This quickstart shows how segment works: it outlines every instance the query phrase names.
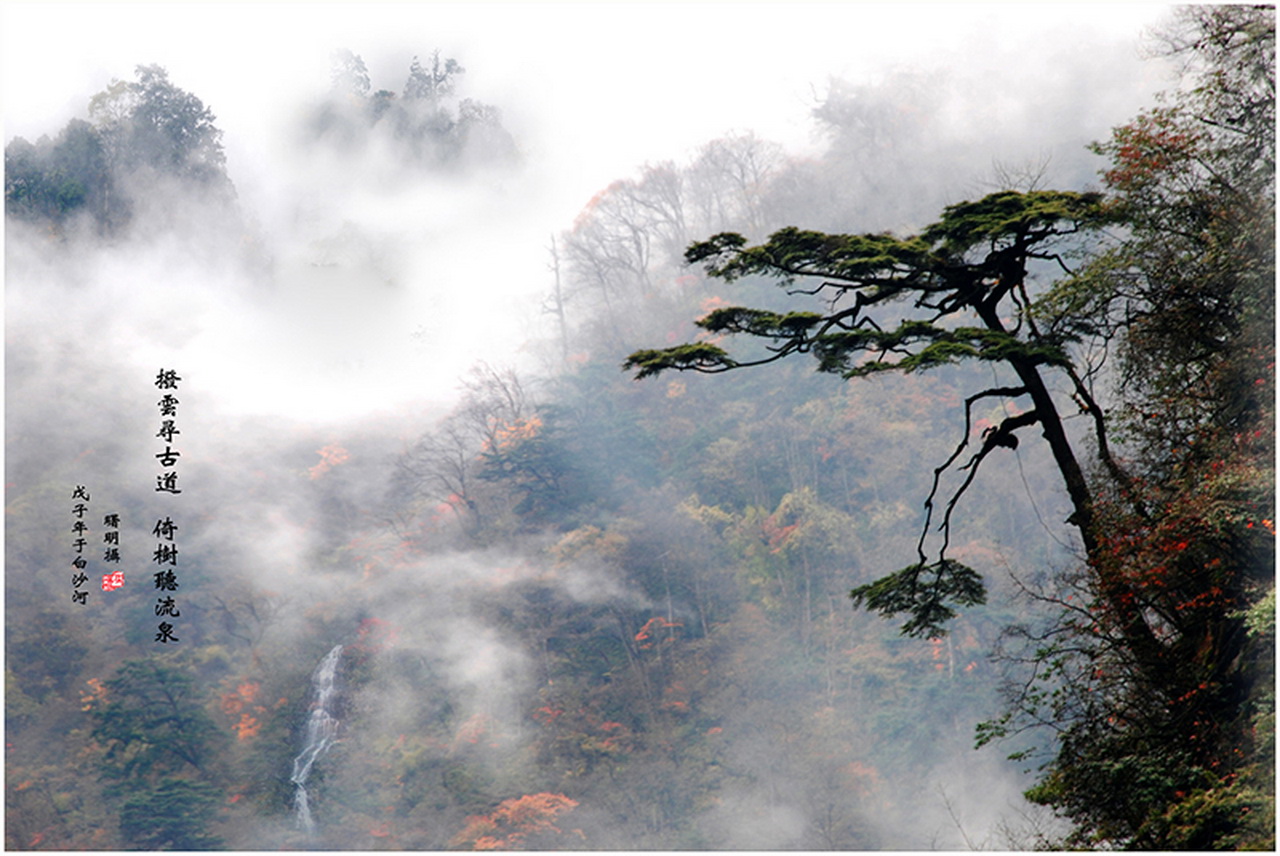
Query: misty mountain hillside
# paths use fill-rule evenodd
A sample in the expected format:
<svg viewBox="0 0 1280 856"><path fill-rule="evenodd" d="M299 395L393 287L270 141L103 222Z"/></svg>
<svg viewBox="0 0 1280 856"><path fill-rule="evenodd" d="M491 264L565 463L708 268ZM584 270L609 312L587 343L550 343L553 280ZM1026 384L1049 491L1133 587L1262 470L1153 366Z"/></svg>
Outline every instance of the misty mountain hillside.
<svg viewBox="0 0 1280 856"><path fill-rule="evenodd" d="M896 12L822 7L868 44L866 57L817 35L807 57L748 10L528 8L321 10L283 45L246 31L233 69L182 36L110 35L54 83L69 106L6 105L5 848L19 850L949 850L1274 848L1274 9L1233 5L1146 10L1152 28L976 8L915 26ZM230 8L207 28L243 27L245 13ZM973 33L963 59L943 33Z"/></svg>

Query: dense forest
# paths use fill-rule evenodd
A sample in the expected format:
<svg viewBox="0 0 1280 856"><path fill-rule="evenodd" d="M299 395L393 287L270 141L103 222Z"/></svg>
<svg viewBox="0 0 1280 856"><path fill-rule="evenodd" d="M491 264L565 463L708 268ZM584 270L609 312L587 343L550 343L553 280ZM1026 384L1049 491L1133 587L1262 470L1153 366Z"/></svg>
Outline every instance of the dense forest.
<svg viewBox="0 0 1280 856"><path fill-rule="evenodd" d="M53 137L7 142L5 847L18 850L225 849L1274 849L1274 9L1234 5L1179 8L1157 48L1182 71L1161 100L1093 144L1082 169L1000 165L969 198L951 198L910 171L912 160L962 172L967 155L936 140L934 90L907 75L873 85L833 84L812 112L824 152L803 159L745 130L707 142L685 162L648 163L604 188L550 237L546 270L510 272L547 282L525 365L475 364L446 409L375 413L339 428L253 417L220 418L197 373L170 365L78 358L77 342L129 338L112 306L146 306L139 354L161 354L188 324L157 286L153 304L126 301L144 258L162 275L180 254L268 305L285 266L230 176L215 112L154 64L112 83ZM512 174L525 156L497 107L467 97L463 64L436 51L412 58L403 88L376 90L363 58L343 50L294 124L306 158L376 158L405 175L454 182ZM315 278L350 270L371 303L403 284L368 235L344 225L310 247ZM93 308L42 330L23 324L57 298ZM152 490L163 472L180 478L183 495Z"/></svg>

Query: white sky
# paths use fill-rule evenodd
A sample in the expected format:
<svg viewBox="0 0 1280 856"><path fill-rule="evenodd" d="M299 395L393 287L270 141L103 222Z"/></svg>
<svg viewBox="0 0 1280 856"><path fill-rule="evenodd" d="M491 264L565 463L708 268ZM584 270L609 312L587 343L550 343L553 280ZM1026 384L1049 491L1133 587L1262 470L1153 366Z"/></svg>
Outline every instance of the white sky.
<svg viewBox="0 0 1280 856"><path fill-rule="evenodd" d="M992 68L1020 44L1029 53L1063 45L1111 51L1122 41L1134 47L1141 32L1168 12L1163 4L592 3L214 4L19 3L0 3L3 28L3 92L5 139L51 132L75 115L84 116L87 99L114 78L130 78L136 64L160 63L174 82L202 98L216 113L232 154L245 135L282 117L298 94L325 85L331 50L346 46L367 60L375 86L400 87L411 55L436 49L463 61L467 91L499 106L514 129L536 123L546 135L538 152L572 168L561 176L576 207L597 189L647 161L684 157L697 146L734 129L749 129L794 148L809 141L813 95L832 75L861 82L892 66ZM1040 70L1005 68L1012 75Z"/></svg>
<svg viewBox="0 0 1280 856"><path fill-rule="evenodd" d="M69 118L86 116L88 98L115 78L132 79L135 65L160 63L175 84L201 98L215 112L240 198L269 230L314 213L332 232L344 219L432 250L429 272L418 258L406 268L422 285L417 302L365 306L367 329L353 332L340 293L314 324L254 361L226 357L261 349L262 329L222 330L242 309L209 302L204 332L187 344L162 343L139 359L165 359L165 348L178 347L181 366L208 360L207 378L222 389L230 410L252 413L287 407L294 414L322 418L421 395L423 370L406 350L409 330L426 328L433 336L473 336L475 331L415 321L429 303L445 318L549 287L546 247L550 234L564 230L593 193L651 161L688 159L697 147L730 131L751 130L796 152L815 145L809 112L831 76L867 84L894 68L939 69L964 75L998 97L1035 97L1029 82L1055 76L1055 57L1105 55L1109 66L1132 67L1131 76L1114 81L1136 107L1168 82L1138 57L1141 32L1167 15L1167 5L1138 4L559 3L369 4L1 3L4 139L55 134ZM527 159L523 177L487 196L453 200L447 215L408 193L392 198L314 180L314 173L294 172L282 140L302 101L319 96L327 86L330 53L345 46L366 59L375 88L400 89L411 57L436 50L463 63L462 94L498 106ZM369 363L337 373L262 375L283 354L337 347L336 364ZM489 338L512 343L521 335L515 321L486 331ZM406 221L436 228L425 239L403 234ZM389 338L377 312L404 321ZM455 378L463 364L434 361L436 370ZM350 339L346 356L331 334L340 326ZM504 254L493 256L494 228L500 229Z"/></svg>

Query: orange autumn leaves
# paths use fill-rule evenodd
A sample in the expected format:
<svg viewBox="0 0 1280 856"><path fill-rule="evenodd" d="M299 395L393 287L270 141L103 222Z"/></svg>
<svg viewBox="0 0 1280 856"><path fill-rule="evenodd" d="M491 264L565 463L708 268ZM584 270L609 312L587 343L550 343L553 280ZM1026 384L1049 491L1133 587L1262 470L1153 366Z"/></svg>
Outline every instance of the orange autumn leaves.
<svg viewBox="0 0 1280 856"><path fill-rule="evenodd" d="M517 418L494 427L492 437L485 440L483 447L484 453L503 453L508 452L523 442L537 437L543 428L542 420L537 414L527 418Z"/></svg>
<svg viewBox="0 0 1280 856"><path fill-rule="evenodd" d="M80 701L82 705L80 710L88 712L92 710L94 706L106 702L107 690L100 678L90 678L86 682L92 690L88 693L81 691Z"/></svg>
<svg viewBox="0 0 1280 856"><path fill-rule="evenodd" d="M639 631L634 637L639 649L651 649L656 641L670 641L675 635L669 632L660 640L658 638L662 630L671 630L684 626L681 622L670 621L658 616L650 619Z"/></svg>
<svg viewBox="0 0 1280 856"><path fill-rule="evenodd" d="M331 469L344 463L350 459L350 453L338 443L332 443L317 451L321 458L319 463L308 469L310 479L314 481L322 476Z"/></svg>
<svg viewBox="0 0 1280 856"><path fill-rule="evenodd" d="M556 824L561 816L575 808L579 803L562 794L543 792L505 800L490 814L470 816L464 829L452 838L448 845L454 849L491 850L525 849L530 846L554 845L556 839L564 833ZM581 830L570 830L581 837Z"/></svg>
<svg viewBox="0 0 1280 856"><path fill-rule="evenodd" d="M260 684L256 682L245 682L238 685L235 690L222 695L220 700L223 713L234 720L231 728L240 742L258 735L263 723L250 710L258 714L267 713L267 707L253 704L259 692Z"/></svg>

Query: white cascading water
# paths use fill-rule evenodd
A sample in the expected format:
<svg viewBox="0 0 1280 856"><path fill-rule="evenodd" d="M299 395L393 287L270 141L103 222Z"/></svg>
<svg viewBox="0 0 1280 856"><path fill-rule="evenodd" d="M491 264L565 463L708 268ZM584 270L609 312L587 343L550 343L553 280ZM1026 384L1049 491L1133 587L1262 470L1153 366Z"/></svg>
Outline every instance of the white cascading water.
<svg viewBox="0 0 1280 856"><path fill-rule="evenodd" d="M297 826L311 835L315 828L310 809L308 795L305 785L315 762L335 741L339 722L332 714L331 707L336 695L336 681L337 669L343 646L338 644L326 656L313 673L312 682L314 699L305 732L305 742L301 753L295 758L291 780L296 786L294 805Z"/></svg>

